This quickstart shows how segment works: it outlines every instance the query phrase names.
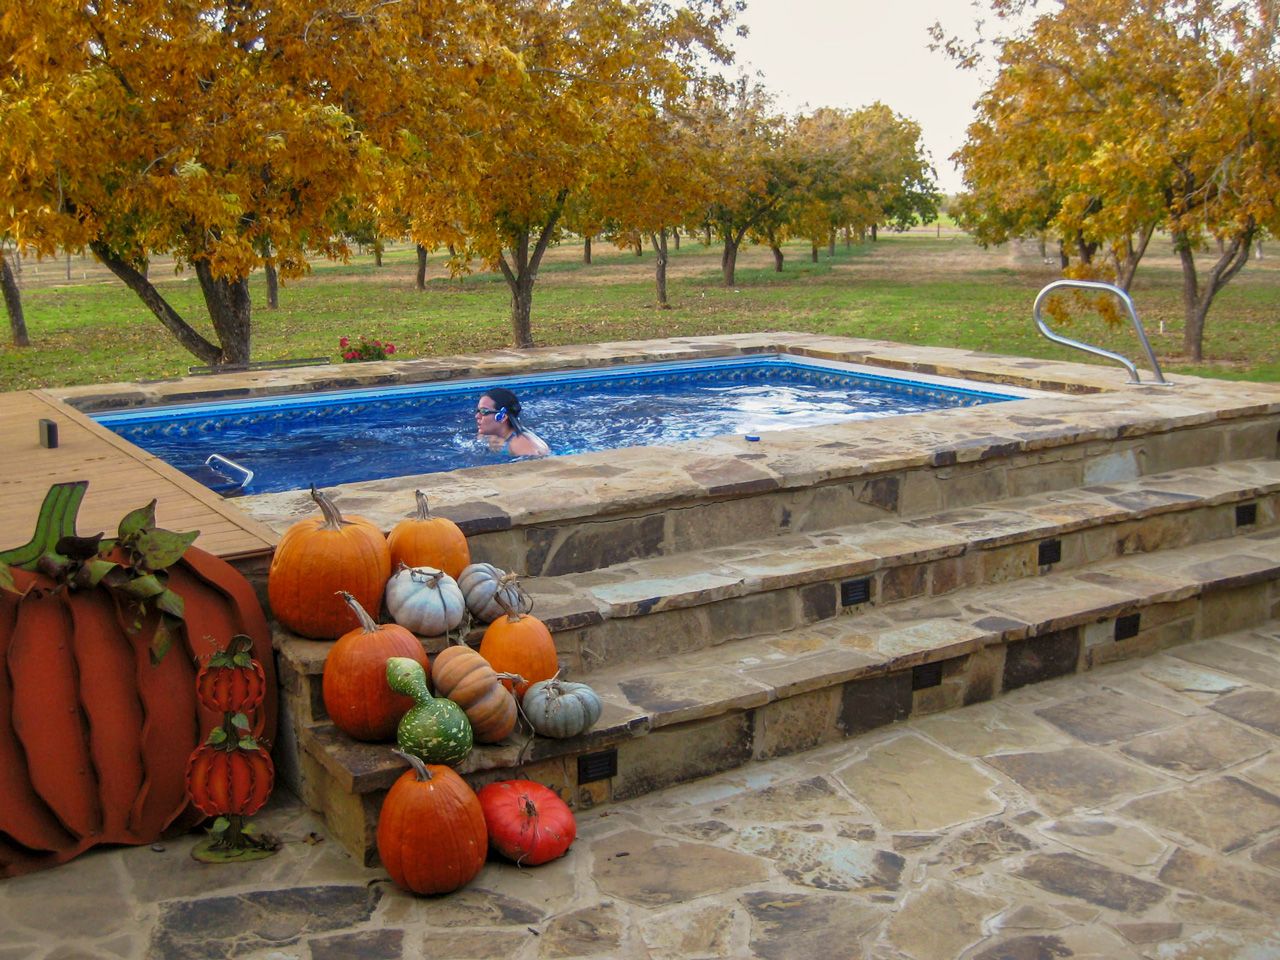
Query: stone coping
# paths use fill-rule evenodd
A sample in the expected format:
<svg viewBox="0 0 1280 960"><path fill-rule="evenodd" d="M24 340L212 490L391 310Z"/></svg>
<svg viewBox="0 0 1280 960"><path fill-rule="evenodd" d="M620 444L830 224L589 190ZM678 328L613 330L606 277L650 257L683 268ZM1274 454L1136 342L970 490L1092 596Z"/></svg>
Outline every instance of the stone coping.
<svg viewBox="0 0 1280 960"><path fill-rule="evenodd" d="M1224 420L1280 413L1280 386L1172 376L1170 386L1131 384L1120 367L1020 358L851 338L781 332L580 345L425 359L240 372L149 383L74 387L50 393L81 410L98 411L147 404L261 397L287 393L507 375L593 366L779 352L1045 391L1053 395L989 405L763 434L746 449L741 437L730 436L657 447L632 448L340 485L330 489L344 512L357 513L387 529L414 511L414 489L426 491L436 512L456 520L470 534L583 517L620 514L712 498L800 488L896 470L948 466L1002 455L1174 430ZM315 510L305 490L241 497L235 506L279 532Z"/></svg>

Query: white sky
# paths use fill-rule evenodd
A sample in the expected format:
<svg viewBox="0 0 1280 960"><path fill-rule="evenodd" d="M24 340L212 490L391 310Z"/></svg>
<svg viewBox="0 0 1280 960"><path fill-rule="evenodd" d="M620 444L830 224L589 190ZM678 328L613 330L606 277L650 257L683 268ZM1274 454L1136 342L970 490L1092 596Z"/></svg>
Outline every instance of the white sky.
<svg viewBox="0 0 1280 960"><path fill-rule="evenodd" d="M820 107L857 108L878 101L921 125L923 142L936 169L939 188L949 193L961 190L960 176L947 158L961 145L982 85L974 71L959 71L943 54L929 51L928 27L937 20L951 33L968 34L974 14L968 0L748 0L748 8L739 18L750 28L750 36L733 41L737 56L734 68L762 72L764 86L775 95L778 108L790 114Z"/></svg>

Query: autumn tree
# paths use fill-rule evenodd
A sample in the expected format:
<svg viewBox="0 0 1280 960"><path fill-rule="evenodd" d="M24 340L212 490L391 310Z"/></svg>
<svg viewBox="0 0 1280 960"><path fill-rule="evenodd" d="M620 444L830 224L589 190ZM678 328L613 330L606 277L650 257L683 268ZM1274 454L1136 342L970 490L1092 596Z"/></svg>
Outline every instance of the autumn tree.
<svg viewBox="0 0 1280 960"><path fill-rule="evenodd" d="M1016 221L1034 208L1048 215L1050 228L1084 255L1095 244L1110 250L1122 283L1129 279L1156 227L1170 233L1183 271L1184 348L1191 359L1202 360L1204 324L1213 299L1246 264L1259 230L1277 228L1280 191L1280 74L1277 69L1277 5L1271 0L1062 0L1052 10L1022 24L996 42L998 74L978 105L978 117L957 157L963 165L971 220ZM992 9L1004 19L1028 14L1029 3L995 0ZM1035 199L1022 213L1004 198ZM973 50L952 46L971 62Z"/></svg>
<svg viewBox="0 0 1280 960"><path fill-rule="evenodd" d="M647 128L638 140L643 147L599 177L590 187L592 206L609 212L610 238L617 244L632 243L635 237L647 238L655 254L655 298L660 309L669 307L667 287L668 245L679 226L707 205L714 177L720 168L721 158L714 154L689 110L697 95L668 102L664 110L655 110L646 117Z"/></svg>
<svg viewBox="0 0 1280 960"><path fill-rule="evenodd" d="M539 266L548 247L559 235L568 199L645 151L653 113L682 96L689 81L704 69L704 57L729 58L720 36L733 20L739 5L729 0L684 0L679 5L653 0L512 0L504 5L504 45L519 73L487 99L488 116L475 133L476 150L471 162L478 187L461 198L459 222L471 252L500 270L510 289L513 342L518 347L533 346L532 297Z"/></svg>
<svg viewBox="0 0 1280 960"><path fill-rule="evenodd" d="M722 276L725 287L735 286L737 254L745 238L781 209L795 183L795 170L783 152L788 125L785 117L774 110L772 98L763 87L743 77L734 82L711 85L709 93L701 98L693 115L700 135L719 161L705 220L722 241Z"/></svg>

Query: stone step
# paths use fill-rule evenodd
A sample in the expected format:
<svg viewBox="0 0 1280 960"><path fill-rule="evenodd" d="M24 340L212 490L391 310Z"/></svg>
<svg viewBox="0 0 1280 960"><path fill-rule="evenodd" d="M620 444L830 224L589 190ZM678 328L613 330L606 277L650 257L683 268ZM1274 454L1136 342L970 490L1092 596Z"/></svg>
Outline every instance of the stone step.
<svg viewBox="0 0 1280 960"><path fill-rule="evenodd" d="M979 702L1027 684L1254 625L1280 615L1280 531L1274 528L1155 553L1117 558L1036 578L968 588L870 613L724 644L671 660L597 670L586 676L607 706L595 730L568 741L516 735L503 744L477 747L459 769L475 784L519 775L549 784L578 807L616 801L759 759L795 752L918 714ZM352 853L370 858L380 798L404 766L386 746L357 744L322 723L302 730L300 750L308 802L325 812L331 828Z"/></svg>
<svg viewBox="0 0 1280 960"><path fill-rule="evenodd" d="M591 572L525 581L536 613L555 634L562 662L571 674L678 654L761 633L783 631L836 616L852 607L867 611L913 598L942 596L966 587L1040 575L1050 570L1070 570L1098 560L1222 538L1274 525L1280 515L1280 460L1251 460L1163 473L1125 482L1043 493L902 521L880 521L843 526L816 534L770 537L736 546L626 563Z"/></svg>
<svg viewBox="0 0 1280 960"><path fill-rule="evenodd" d="M525 581L537 614L555 634L561 662L572 675L713 647L726 640L789 630L851 611L867 612L910 599L944 596L962 588L1075 568L1108 557L1153 551L1270 527L1280 520L1280 460L1250 460L1169 472L1124 482L1022 497L905 521L881 521L840 527L820 534L771 537L733 547L621 564L599 571ZM279 633L276 638L287 691L294 694L296 717L303 724L325 720L318 683L330 644ZM1058 560L1041 564L1043 544L1056 549ZM445 640L426 637L427 652L436 653ZM1236 508L1253 506L1243 525Z"/></svg>

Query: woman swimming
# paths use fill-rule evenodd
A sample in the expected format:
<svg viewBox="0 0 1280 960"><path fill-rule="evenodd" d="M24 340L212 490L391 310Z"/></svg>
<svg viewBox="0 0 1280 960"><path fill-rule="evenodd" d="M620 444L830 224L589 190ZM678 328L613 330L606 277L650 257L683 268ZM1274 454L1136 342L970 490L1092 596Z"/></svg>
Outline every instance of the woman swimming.
<svg viewBox="0 0 1280 960"><path fill-rule="evenodd" d="M523 427L519 419L521 404L514 393L504 388L492 388L482 395L474 412L477 425L477 437L489 444L490 448L496 452L505 452L513 456L543 457L550 454L549 446L533 432Z"/></svg>

